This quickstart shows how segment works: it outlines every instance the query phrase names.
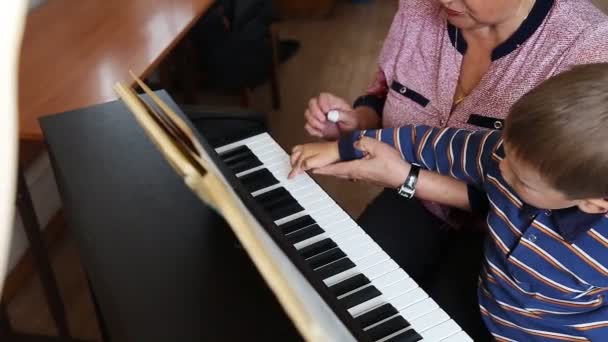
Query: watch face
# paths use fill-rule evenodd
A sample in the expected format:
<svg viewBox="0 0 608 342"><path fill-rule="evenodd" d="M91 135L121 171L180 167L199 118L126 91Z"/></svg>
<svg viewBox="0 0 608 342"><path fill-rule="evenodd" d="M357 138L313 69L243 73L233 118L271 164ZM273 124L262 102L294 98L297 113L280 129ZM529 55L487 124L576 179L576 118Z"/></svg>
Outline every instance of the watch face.
<svg viewBox="0 0 608 342"><path fill-rule="evenodd" d="M404 197L408 198L412 198L415 192L415 189L409 188L405 184L398 188L398 194Z"/></svg>

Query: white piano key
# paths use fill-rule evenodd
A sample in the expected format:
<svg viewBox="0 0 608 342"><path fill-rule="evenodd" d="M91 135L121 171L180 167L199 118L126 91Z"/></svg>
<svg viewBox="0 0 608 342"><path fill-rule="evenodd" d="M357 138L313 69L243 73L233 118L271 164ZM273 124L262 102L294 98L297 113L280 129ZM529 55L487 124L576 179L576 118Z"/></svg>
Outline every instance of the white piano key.
<svg viewBox="0 0 608 342"><path fill-rule="evenodd" d="M423 337L422 341L427 342L437 342L447 338L454 335L462 330L454 320L449 320L444 322L424 332L418 332Z"/></svg>
<svg viewBox="0 0 608 342"><path fill-rule="evenodd" d="M412 329L412 327L411 326L404 329L400 330L396 332L386 336L376 341L377 342L383 342L388 340L398 335L402 334L402 333Z"/></svg>
<svg viewBox="0 0 608 342"><path fill-rule="evenodd" d="M396 269L386 274L371 281L371 283L379 289L383 289L400 281L408 279L409 277L404 271L400 269Z"/></svg>
<svg viewBox="0 0 608 342"><path fill-rule="evenodd" d="M324 279L323 282L329 287L334 285L344 280L353 276L362 273L355 267L328 278Z"/></svg>
<svg viewBox="0 0 608 342"><path fill-rule="evenodd" d="M348 309L349 313L354 316L360 315L362 313L383 303L390 302L390 298L391 299L398 296L403 293L407 292L418 286L411 278L406 278L384 287L380 289L382 295L372 299L368 301ZM372 284L376 285L373 279Z"/></svg>
<svg viewBox="0 0 608 342"><path fill-rule="evenodd" d="M376 307L386 301L383 297L384 296L380 295L365 302L350 308L347 310L353 317L358 315L362 312L367 311L371 308Z"/></svg>
<svg viewBox="0 0 608 342"><path fill-rule="evenodd" d="M363 235L362 237L350 242L347 244L339 244L340 249L350 256L353 261L354 262L378 252L382 249L367 236Z"/></svg>
<svg viewBox="0 0 608 342"><path fill-rule="evenodd" d="M409 321L414 328L419 332L423 332L450 319L449 316L440 307L430 312L415 319Z"/></svg>
<svg viewBox="0 0 608 342"><path fill-rule="evenodd" d="M365 275L371 280L376 278L395 269L399 268L399 266L391 259L387 260L387 261L377 265L372 268L366 270Z"/></svg>
<svg viewBox="0 0 608 342"><path fill-rule="evenodd" d="M258 196L262 194L276 189L282 186L281 185L279 182L279 184L275 184L269 187L264 188L253 192L250 194L254 197Z"/></svg>
<svg viewBox="0 0 608 342"><path fill-rule="evenodd" d="M324 233L317 235L305 240L298 243L294 244L294 247L299 250L307 246L324 239L327 238L331 238L330 234L326 232L325 232ZM351 234L355 234L358 232L351 232L352 229L343 232L339 234L347 234L345 235Z"/></svg>
<svg viewBox="0 0 608 342"><path fill-rule="evenodd" d="M356 267L350 269L346 271L325 279L323 281L328 287L340 282L352 276L360 273L364 273L367 268L372 267L381 263L387 260L384 256L385 255L382 251L374 254L370 256L357 261L356 263Z"/></svg>
<svg viewBox="0 0 608 342"><path fill-rule="evenodd" d="M303 207L309 212L315 212L327 207L336 204L331 199L325 198L313 198L313 199L301 201L299 199L298 202Z"/></svg>
<svg viewBox="0 0 608 342"><path fill-rule="evenodd" d="M412 300L411 304L404 308L400 309L400 314L409 321L414 320L431 312L439 308L439 307L434 300L428 297L422 300L418 301L421 296L417 293L414 294L414 292L417 290L411 291L416 297L412 298L413 297L407 298Z"/></svg>
<svg viewBox="0 0 608 342"><path fill-rule="evenodd" d="M266 167L263 165L259 166L258 166L251 169L240 172L235 175L238 179L239 178L248 174L264 169Z"/></svg>
<svg viewBox="0 0 608 342"><path fill-rule="evenodd" d="M441 342L473 342L473 339L467 335L465 331L461 331L457 333L446 338L441 340Z"/></svg>
<svg viewBox="0 0 608 342"><path fill-rule="evenodd" d="M341 221L333 222L329 224L323 224L318 222L316 223L331 235L333 236L343 231L353 229L359 227L357 225L351 222L344 220L345 221Z"/></svg>
<svg viewBox="0 0 608 342"><path fill-rule="evenodd" d="M308 214L305 209L304 211L299 212L294 214L280 219L275 221L275 224L278 226L282 225L286 223L294 220L303 216L309 215Z"/></svg>
<svg viewBox="0 0 608 342"><path fill-rule="evenodd" d="M248 144L252 144L257 141L263 139L267 137L274 143L276 144L272 138L266 133L262 133L258 135L257 135L229 144L216 148L216 152L218 153L222 153L224 152L240 146Z"/></svg>
<svg viewBox="0 0 608 342"><path fill-rule="evenodd" d="M403 294L413 290L419 286L413 279L408 277L386 287L383 289L382 294L386 299L389 303L393 299ZM380 278L375 279L371 282L375 284L375 282Z"/></svg>

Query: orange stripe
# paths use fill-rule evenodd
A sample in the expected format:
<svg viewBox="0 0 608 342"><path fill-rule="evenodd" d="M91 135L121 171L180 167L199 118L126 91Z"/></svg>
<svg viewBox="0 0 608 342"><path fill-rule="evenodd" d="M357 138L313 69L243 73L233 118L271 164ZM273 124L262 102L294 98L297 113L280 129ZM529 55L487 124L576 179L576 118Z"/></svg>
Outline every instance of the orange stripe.
<svg viewBox="0 0 608 342"><path fill-rule="evenodd" d="M432 131L431 129L428 129L423 136L420 144L418 147L417 155L420 162L422 162L422 152L423 148L427 141L428 137Z"/></svg>
<svg viewBox="0 0 608 342"><path fill-rule="evenodd" d="M535 332L527 331L522 329L518 326L512 323L499 320L489 314L486 309L481 309L481 313L491 319L495 322L506 327L515 328L519 330L524 333L532 335L544 337L553 339L558 340L579 342L583 340L579 339L576 339L568 337L562 336L557 336L549 334L544 334L539 332Z"/></svg>
<svg viewBox="0 0 608 342"><path fill-rule="evenodd" d="M594 329L608 327L608 323L603 323L601 324L594 325L590 326L580 327L574 327L578 330L583 331L593 330Z"/></svg>
<svg viewBox="0 0 608 342"><path fill-rule="evenodd" d="M411 132L412 146L415 146L416 140L416 127L418 126L411 126Z"/></svg>
<svg viewBox="0 0 608 342"><path fill-rule="evenodd" d="M588 230L587 233L588 235L597 241L605 247L608 248L608 243L607 243L603 240L597 236L595 235L597 234L592 233L591 230Z"/></svg>
<svg viewBox="0 0 608 342"><path fill-rule="evenodd" d="M498 163L502 162L501 161L501 160L497 155L493 153L492 155L492 159Z"/></svg>
<svg viewBox="0 0 608 342"><path fill-rule="evenodd" d="M444 128L440 130L439 131L438 133L434 138L432 142L434 148L435 147L438 141L443 135L448 128Z"/></svg>
<svg viewBox="0 0 608 342"><path fill-rule="evenodd" d="M541 319L541 317L536 314L519 311L512 308L504 305L500 303L494 298L493 297L485 287L481 286L482 292L486 297L494 302L503 309L523 316L537 319Z"/></svg>
<svg viewBox="0 0 608 342"><path fill-rule="evenodd" d="M484 135L478 148L476 160L475 160L478 171L479 177L480 178L485 182L485 178L483 174L482 170L480 166L483 152L483 147L487 141L488 138L491 132L490 131Z"/></svg>
<svg viewBox="0 0 608 342"><path fill-rule="evenodd" d="M494 185L507 199L509 199L510 202L518 208L521 208L521 205L511 196L512 195L502 188L502 184L495 180L496 179L488 178L488 181Z"/></svg>
<svg viewBox="0 0 608 342"><path fill-rule="evenodd" d="M548 233L546 229L537 223L533 221L532 225L542 231L547 235L551 237L555 240L561 243L561 245L567 248L572 252L577 255L580 259L593 268L597 271L606 276L608 276L608 272L605 271L593 263L587 260L587 257L579 252L569 244L563 240L561 239L556 238L555 236L550 233Z"/></svg>
<svg viewBox="0 0 608 342"><path fill-rule="evenodd" d="M496 246L505 254L507 254L509 251L503 246L502 245L498 239L493 235L495 234L489 234L494 242L495 242Z"/></svg>
<svg viewBox="0 0 608 342"><path fill-rule="evenodd" d="M469 133L465 139L465 143L463 143L461 155L461 167L463 174L464 175L468 175L465 168L467 166L465 165L466 147L468 146L468 142L471 133Z"/></svg>
<svg viewBox="0 0 608 342"><path fill-rule="evenodd" d="M561 292L566 293L572 293L572 291L570 291L563 289L556 285L551 283L534 273L530 271L516 262L509 258L508 260L511 264L516 266L522 270L529 274L538 280L551 287Z"/></svg>
<svg viewBox="0 0 608 342"><path fill-rule="evenodd" d="M590 295L594 295L602 292L606 290L607 289L603 287L599 287L601 288L598 288L589 292L588 294Z"/></svg>
<svg viewBox="0 0 608 342"><path fill-rule="evenodd" d="M491 207L492 209L495 213L507 226L517 237L521 237L521 233L514 228L506 216L502 213L490 202Z"/></svg>
<svg viewBox="0 0 608 342"><path fill-rule="evenodd" d="M559 270L561 270L565 272L569 272L560 265L558 264L554 261L546 256L535 246L531 244L527 241L528 240L523 239L519 241L521 241L523 245L524 245L534 252L546 261L552 265Z"/></svg>
<svg viewBox="0 0 608 342"><path fill-rule="evenodd" d="M599 297L600 300L596 303L587 304L581 303L567 303L554 300L547 298L542 297L535 294L529 294L525 293L523 294L528 295L537 300L553 304L561 305L571 307L577 308L586 307L596 307L600 306L603 302L603 297ZM501 279L513 288L521 292L519 288L513 285L510 280L506 278L500 273L492 271L493 275Z"/></svg>

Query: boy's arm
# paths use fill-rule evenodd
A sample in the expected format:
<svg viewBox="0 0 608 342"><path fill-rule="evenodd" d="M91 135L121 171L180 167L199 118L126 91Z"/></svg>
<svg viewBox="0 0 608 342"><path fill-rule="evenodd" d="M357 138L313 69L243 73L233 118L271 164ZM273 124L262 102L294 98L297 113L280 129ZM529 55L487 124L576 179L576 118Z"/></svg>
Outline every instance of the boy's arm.
<svg viewBox="0 0 608 342"><path fill-rule="evenodd" d="M419 174L418 181L416 187L415 197L424 200L436 202L440 204L461 209L467 211L472 211L469 198L466 184L455 179L443 176L435 172L426 170L421 170ZM403 178L405 181L406 174Z"/></svg>
<svg viewBox="0 0 608 342"><path fill-rule="evenodd" d="M500 131L470 131L461 129L447 128L442 129L425 126L404 126L404 127L354 132L342 138L339 142L340 159L345 161L363 158L362 152L356 149L353 144L363 135L379 140L395 148L404 160L419 165L423 168L467 182L481 188L484 181L485 169L491 159L492 154L500 141Z"/></svg>

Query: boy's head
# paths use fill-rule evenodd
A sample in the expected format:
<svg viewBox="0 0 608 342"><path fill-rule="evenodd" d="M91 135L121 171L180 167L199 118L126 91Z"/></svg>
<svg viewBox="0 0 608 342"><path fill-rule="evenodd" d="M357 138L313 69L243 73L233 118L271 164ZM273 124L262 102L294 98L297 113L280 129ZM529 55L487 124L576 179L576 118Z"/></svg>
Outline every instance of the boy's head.
<svg viewBox="0 0 608 342"><path fill-rule="evenodd" d="M512 108L506 122L503 138L506 156L500 166L504 178L526 203L543 209L557 209L575 206L588 213L599 213L608 211L608 64L593 64L576 67L544 82L521 98Z"/></svg>

